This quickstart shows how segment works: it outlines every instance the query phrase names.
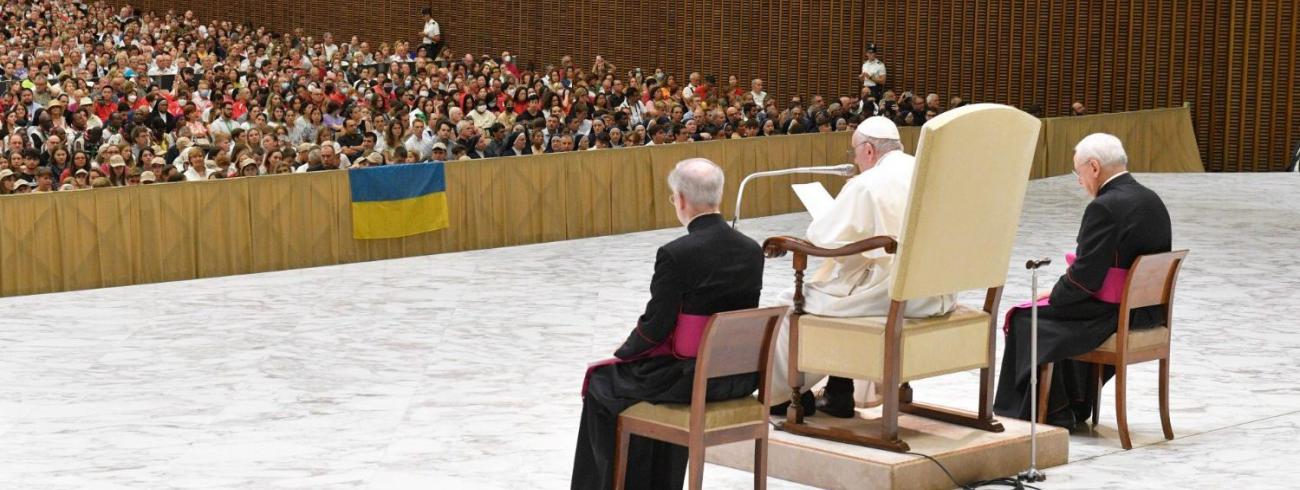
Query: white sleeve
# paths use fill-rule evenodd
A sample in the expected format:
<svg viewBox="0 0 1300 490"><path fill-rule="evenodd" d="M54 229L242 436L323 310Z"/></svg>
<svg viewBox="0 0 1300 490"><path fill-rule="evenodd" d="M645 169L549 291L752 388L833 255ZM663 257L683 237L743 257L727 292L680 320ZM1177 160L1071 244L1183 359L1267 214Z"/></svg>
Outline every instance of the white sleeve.
<svg viewBox="0 0 1300 490"><path fill-rule="evenodd" d="M819 247L826 248L839 248L858 241L875 236L875 206L869 189L850 180L836 197L833 203L826 213L810 223L806 236L808 241Z"/></svg>

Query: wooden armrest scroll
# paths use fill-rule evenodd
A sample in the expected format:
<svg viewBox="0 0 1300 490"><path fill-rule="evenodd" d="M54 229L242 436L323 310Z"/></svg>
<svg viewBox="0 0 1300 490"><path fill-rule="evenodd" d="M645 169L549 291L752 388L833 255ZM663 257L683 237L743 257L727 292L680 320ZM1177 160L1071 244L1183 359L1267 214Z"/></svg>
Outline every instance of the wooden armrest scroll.
<svg viewBox="0 0 1300 490"><path fill-rule="evenodd" d="M787 252L794 252L793 263L795 284L793 300L793 314L797 316L805 313L804 308L803 282L808 256L821 257L839 257L853 255L876 249L881 249L890 254L895 254L897 247L896 239L886 236L878 236L859 241L836 249L827 249L816 246L802 239L786 236L777 236L766 239L763 246L766 257L771 258L783 257Z"/></svg>
<svg viewBox="0 0 1300 490"><path fill-rule="evenodd" d="M766 239L763 246L767 258L776 258L784 256L788 251L815 257L839 257L859 254L871 250L883 248L886 253L892 254L896 252L897 246L896 240L887 236L877 236L866 239L835 249L829 249L818 247L805 240L787 236L777 236Z"/></svg>

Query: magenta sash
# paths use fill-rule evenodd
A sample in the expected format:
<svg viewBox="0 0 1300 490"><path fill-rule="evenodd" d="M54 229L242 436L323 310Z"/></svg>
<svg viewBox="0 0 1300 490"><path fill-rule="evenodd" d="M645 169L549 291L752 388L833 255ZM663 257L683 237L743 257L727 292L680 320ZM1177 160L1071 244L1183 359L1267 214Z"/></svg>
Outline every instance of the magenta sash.
<svg viewBox="0 0 1300 490"><path fill-rule="evenodd" d="M692 359L697 357L700 345L704 331L711 317L706 315L692 315L679 313L676 324L673 331L668 338L653 348L633 358L625 360L614 358L605 359L589 363L584 378L581 394L585 397L590 376L597 368L656 357L672 356L678 359Z"/></svg>
<svg viewBox="0 0 1300 490"><path fill-rule="evenodd" d="M1100 289L1093 294L1094 298L1107 303L1120 304L1126 283L1128 270L1111 266L1107 272ZM1004 334L1009 333L1011 317L1017 310L1030 308L1034 302L1027 302L1014 306L1005 313L1003 329ZM1072 265L1076 259L1076 254L1069 253L1065 256L1067 264ZM1038 307L1048 306L1050 303L1048 297L1037 300Z"/></svg>

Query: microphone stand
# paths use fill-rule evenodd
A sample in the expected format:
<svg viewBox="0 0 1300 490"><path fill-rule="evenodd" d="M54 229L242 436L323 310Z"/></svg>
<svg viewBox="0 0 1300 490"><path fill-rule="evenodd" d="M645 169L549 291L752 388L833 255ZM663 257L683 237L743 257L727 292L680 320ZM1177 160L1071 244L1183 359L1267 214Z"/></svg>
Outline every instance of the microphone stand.
<svg viewBox="0 0 1300 490"><path fill-rule="evenodd" d="M733 216L732 224L733 230L737 228L744 190L750 180L757 177L767 177L794 174L820 174L831 175L852 176L857 174L857 166L851 163L824 167L804 167L757 172L747 175L741 182L739 186Z"/></svg>
<svg viewBox="0 0 1300 490"><path fill-rule="evenodd" d="M1038 389L1038 297L1038 277L1039 269L1050 264L1050 259L1045 258L1038 260L1031 260L1026 263L1026 268L1031 270L1031 327L1030 338L1031 351L1030 356L1033 363L1030 382L1031 406L1030 418L1031 426L1031 441L1030 464L1029 469L1018 475L1017 481L1036 482L1046 481L1046 474L1037 469L1036 462L1037 449L1036 444L1036 433L1038 413L1037 405L1039 396Z"/></svg>

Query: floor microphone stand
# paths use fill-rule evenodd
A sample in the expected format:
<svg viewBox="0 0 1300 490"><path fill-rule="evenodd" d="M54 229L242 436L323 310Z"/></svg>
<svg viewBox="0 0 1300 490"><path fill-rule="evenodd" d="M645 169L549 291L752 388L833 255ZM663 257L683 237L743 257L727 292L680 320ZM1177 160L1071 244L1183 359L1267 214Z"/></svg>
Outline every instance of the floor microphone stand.
<svg viewBox="0 0 1300 490"><path fill-rule="evenodd" d="M1031 433L1030 467L1018 475L1018 481L1035 482L1046 481L1046 474L1037 469L1037 448L1036 443L1038 411L1038 371L1038 274L1040 268L1050 264L1050 260L1045 258L1038 260L1029 260L1025 267L1031 271L1031 291L1032 295L1031 308L1030 342L1032 363L1030 384L1031 408L1030 415Z"/></svg>

